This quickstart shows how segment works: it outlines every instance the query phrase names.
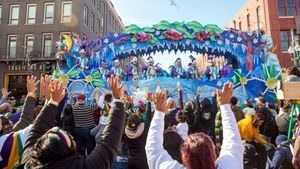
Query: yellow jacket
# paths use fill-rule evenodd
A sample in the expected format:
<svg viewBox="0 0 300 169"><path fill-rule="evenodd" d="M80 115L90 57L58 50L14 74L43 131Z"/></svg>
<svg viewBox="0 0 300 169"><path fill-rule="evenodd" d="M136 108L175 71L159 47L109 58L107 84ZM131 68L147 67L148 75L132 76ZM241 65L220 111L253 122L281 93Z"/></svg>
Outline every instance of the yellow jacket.
<svg viewBox="0 0 300 169"><path fill-rule="evenodd" d="M241 120L238 122L238 126L242 141L243 140L250 141L255 140L263 144L266 144L267 142L266 140L262 138L259 134L259 128L255 128L252 124L252 117L251 115L247 115L245 119Z"/></svg>

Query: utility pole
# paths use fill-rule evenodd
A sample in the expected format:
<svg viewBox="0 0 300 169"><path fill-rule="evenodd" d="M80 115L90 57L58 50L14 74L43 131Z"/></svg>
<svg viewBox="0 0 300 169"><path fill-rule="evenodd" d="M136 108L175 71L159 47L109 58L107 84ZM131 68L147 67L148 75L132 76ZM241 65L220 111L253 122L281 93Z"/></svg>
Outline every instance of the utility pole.
<svg viewBox="0 0 300 169"><path fill-rule="evenodd" d="M291 45L288 50L288 53L291 55L291 59L294 64L294 66L299 67L300 53L300 49L298 36L296 36L294 35L294 31L295 30L291 29Z"/></svg>

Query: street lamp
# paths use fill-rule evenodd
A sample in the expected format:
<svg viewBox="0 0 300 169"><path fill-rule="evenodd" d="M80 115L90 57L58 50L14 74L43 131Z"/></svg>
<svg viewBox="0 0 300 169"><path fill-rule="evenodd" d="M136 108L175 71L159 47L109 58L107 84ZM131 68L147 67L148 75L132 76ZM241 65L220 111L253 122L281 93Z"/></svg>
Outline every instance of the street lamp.
<svg viewBox="0 0 300 169"><path fill-rule="evenodd" d="M299 67L300 53L300 47L298 42L299 40L298 36L294 36L294 32L295 31L291 30L291 45L288 50L288 52L291 56L291 59L294 64L294 66Z"/></svg>

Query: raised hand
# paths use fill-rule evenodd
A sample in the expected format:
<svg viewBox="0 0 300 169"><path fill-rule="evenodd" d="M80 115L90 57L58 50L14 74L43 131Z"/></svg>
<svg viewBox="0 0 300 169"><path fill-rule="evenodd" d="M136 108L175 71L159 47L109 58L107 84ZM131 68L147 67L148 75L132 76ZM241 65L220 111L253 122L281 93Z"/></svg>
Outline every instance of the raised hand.
<svg viewBox="0 0 300 169"><path fill-rule="evenodd" d="M153 94L151 92L147 92L146 94L146 98L147 102L151 102L153 98Z"/></svg>
<svg viewBox="0 0 300 169"><path fill-rule="evenodd" d="M179 81L177 84L177 89L180 90L181 90L181 85Z"/></svg>
<svg viewBox="0 0 300 169"><path fill-rule="evenodd" d="M156 86L160 86L160 81L158 80L156 80Z"/></svg>
<svg viewBox="0 0 300 169"><path fill-rule="evenodd" d="M119 81L118 77L111 76L108 80L108 84L111 90L112 94L112 96L116 99L120 99L124 94L124 82L122 82L120 86L118 83L118 79Z"/></svg>
<svg viewBox="0 0 300 169"><path fill-rule="evenodd" d="M200 95L201 93L201 88L199 86L197 89L197 95Z"/></svg>
<svg viewBox="0 0 300 169"><path fill-rule="evenodd" d="M2 98L5 99L7 99L9 94L12 92L9 92L4 88L1 89L2 94Z"/></svg>
<svg viewBox="0 0 300 169"><path fill-rule="evenodd" d="M168 111L167 99L166 98L166 93L164 92L158 91L160 92L157 92L154 98L154 106L155 110L160 112L167 113Z"/></svg>
<svg viewBox="0 0 300 169"><path fill-rule="evenodd" d="M47 101L48 99L48 102L51 98L51 90L50 85L52 82L52 76L45 75L47 76L43 77L42 76L41 83L42 84L41 91L42 95L44 95Z"/></svg>
<svg viewBox="0 0 300 169"><path fill-rule="evenodd" d="M37 84L38 86L39 81L37 81L35 76L27 76L27 92L30 93L35 93L37 89Z"/></svg>
<svg viewBox="0 0 300 169"><path fill-rule="evenodd" d="M228 82L224 84L222 91L220 90L216 90L217 95L217 99L220 106L221 105L229 104L230 100L232 96L233 90L233 84Z"/></svg>
<svg viewBox="0 0 300 169"><path fill-rule="evenodd" d="M53 81L52 81L49 88L51 88L51 97L52 101L57 102L55 103L59 103L64 99L66 92L66 91L63 86L63 83L61 81L57 80Z"/></svg>

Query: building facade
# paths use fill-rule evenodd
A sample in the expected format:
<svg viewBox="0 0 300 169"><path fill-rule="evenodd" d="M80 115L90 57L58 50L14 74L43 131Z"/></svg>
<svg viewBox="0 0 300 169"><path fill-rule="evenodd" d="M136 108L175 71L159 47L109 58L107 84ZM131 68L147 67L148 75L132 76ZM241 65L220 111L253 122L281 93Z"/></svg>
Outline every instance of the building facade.
<svg viewBox="0 0 300 169"><path fill-rule="evenodd" d="M4 87L13 91L13 95L17 95L22 91L26 91L26 76L31 73L39 78L44 74L52 71L56 67L55 52L56 54L55 42L59 41L60 37L65 34L71 34L71 32L75 32L79 34L84 38L95 39L98 34L106 34L110 32L121 32L125 29L122 21L115 10L110 0L25 0L0 0L0 81L1 79L0 88Z"/></svg>
<svg viewBox="0 0 300 169"><path fill-rule="evenodd" d="M293 65L290 55L288 52L292 39L291 32L292 30L296 38L298 38L300 34L300 0L248 0L238 13L234 16L232 20L227 23L227 28L235 28L244 31L253 31L259 29L265 30L267 34L271 35L273 39L274 47L274 53L278 56L281 66L285 67L289 67Z"/></svg>

